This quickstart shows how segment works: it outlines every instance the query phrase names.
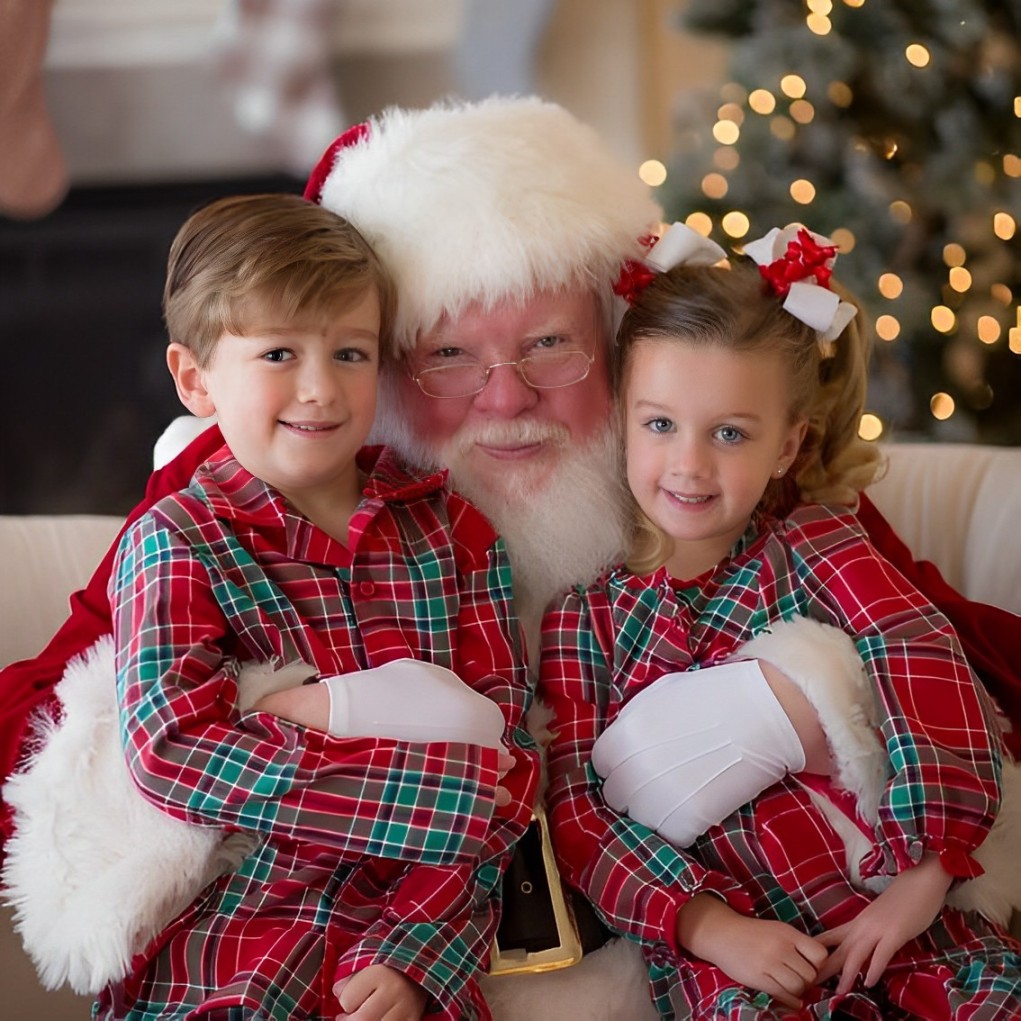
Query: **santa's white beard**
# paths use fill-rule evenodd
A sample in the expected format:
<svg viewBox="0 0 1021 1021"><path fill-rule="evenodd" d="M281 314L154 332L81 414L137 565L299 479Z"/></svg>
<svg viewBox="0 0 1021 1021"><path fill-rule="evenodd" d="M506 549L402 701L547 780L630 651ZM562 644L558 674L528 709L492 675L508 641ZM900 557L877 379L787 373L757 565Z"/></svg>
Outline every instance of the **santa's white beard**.
<svg viewBox="0 0 1021 1021"><path fill-rule="evenodd" d="M430 449L413 435L398 413L385 427L377 426L377 440L390 444L414 464L449 467L453 486L485 514L505 540L512 563L516 609L527 636L534 664L541 616L549 601L573 584L589 582L604 567L620 559L624 544L626 514L618 443L612 425L584 446L571 445L569 432L556 425L527 421L494 422L469 434L463 432L438 450ZM500 489L473 480L465 454L483 435L489 440L532 442L542 440L559 450L559 461L551 471L546 463L537 470L527 462L508 462Z"/></svg>
<svg viewBox="0 0 1021 1021"><path fill-rule="evenodd" d="M620 559L624 544L624 511L615 438L610 429L581 449L563 445L556 469L544 473L541 480L530 485L527 476L510 490L497 493L475 485L467 473L450 468L454 487L486 514L505 540L512 562L516 610L526 630L533 656L542 614L550 600L565 591L571 584L589 582L603 568Z"/></svg>

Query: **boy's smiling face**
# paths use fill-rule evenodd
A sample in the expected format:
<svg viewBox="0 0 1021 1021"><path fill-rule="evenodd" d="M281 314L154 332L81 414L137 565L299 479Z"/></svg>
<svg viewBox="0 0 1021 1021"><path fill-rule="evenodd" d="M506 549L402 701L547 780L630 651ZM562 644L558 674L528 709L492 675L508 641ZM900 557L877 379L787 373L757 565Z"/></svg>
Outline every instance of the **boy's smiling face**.
<svg viewBox="0 0 1021 1021"><path fill-rule="evenodd" d="M366 439L375 415L379 358L380 308L374 288L346 303L324 321L296 320L284 324L271 315L243 336L223 333L208 364L200 369L188 348L171 343L167 359L183 403L197 416L216 415L227 444L242 466L285 496L298 509L316 521L321 511L331 515L357 501L360 490L355 455Z"/></svg>

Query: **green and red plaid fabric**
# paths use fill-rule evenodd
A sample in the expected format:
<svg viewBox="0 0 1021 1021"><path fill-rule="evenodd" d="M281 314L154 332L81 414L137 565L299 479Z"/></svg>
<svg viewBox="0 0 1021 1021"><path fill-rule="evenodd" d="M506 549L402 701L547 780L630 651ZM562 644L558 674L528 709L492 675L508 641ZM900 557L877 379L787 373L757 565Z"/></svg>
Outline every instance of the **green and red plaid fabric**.
<svg viewBox="0 0 1021 1021"><path fill-rule="evenodd" d="M853 918L870 897L851 882L843 843L800 783L785 778L681 851L649 829L609 809L590 761L593 743L631 697L665 673L718 664L771 624L800 614L840 628L853 638L881 706L881 734L891 762L871 852L859 863L862 877L895 874L932 850L957 875L973 874L970 854L985 838L999 806L1000 752L992 705L968 668L951 625L871 547L854 517L824 507L804 505L784 521L757 522L724 563L693 583L677 583L664 569L642 579L619 567L589 587L572 590L544 619L540 691L554 712L547 796L554 844L565 879L584 892L613 929L643 943L655 999L663 1017L770 1017L765 1000L737 987L716 969L686 957L675 944L676 911L696 892L713 891L741 912L786 921L813 935ZM922 972L947 979L931 984L932 1011L913 1016L948 1017L946 996L984 1005L989 1017L1021 1017L1021 947L976 916L967 918L947 909L929 934L907 944L890 971L913 976L910 987L917 990ZM890 1013L848 1013L849 1017L905 1017L894 990L897 980L884 981L886 990L866 995L865 1004L888 1002ZM960 948L983 942L984 965L969 976L959 974ZM829 1017L833 994L821 989L810 1017ZM996 1001L1010 1005L1006 1014L994 1011ZM954 938L939 943L944 929Z"/></svg>
<svg viewBox="0 0 1021 1021"><path fill-rule="evenodd" d="M519 627L511 606L511 578L503 545L480 513L444 488L445 475L413 476L386 450L363 450L359 462L370 474L345 547L317 528L236 462L225 447L197 472L190 489L160 501L124 535L111 581L122 728L129 767L143 795L167 813L193 824L257 833L263 841L238 869L214 882L134 961L128 978L103 992L96 1010L99 1017L241 1016L278 1019L336 1017L334 982L372 963L384 963L402 971L429 991L434 1015L451 1019L490 1016L472 976L486 960L496 927L498 882L512 847L529 822L538 773L538 754L520 724L530 697ZM410 656L440 663L499 704L506 718L505 740L518 762L502 782L514 795L511 807L496 809L497 751L473 745L335 737L260 713L238 714L236 679L240 663L304 661L323 677Z"/></svg>

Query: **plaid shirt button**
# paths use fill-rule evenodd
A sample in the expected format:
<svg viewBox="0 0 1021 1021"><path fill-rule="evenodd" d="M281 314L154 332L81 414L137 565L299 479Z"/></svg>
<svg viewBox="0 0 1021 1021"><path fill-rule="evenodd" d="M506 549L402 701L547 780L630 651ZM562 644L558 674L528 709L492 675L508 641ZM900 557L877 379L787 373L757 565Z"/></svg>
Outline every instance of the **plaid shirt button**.
<svg viewBox="0 0 1021 1021"><path fill-rule="evenodd" d="M361 581L358 586L358 590L361 595L368 597L372 596L376 592L376 587L374 583L370 581Z"/></svg>

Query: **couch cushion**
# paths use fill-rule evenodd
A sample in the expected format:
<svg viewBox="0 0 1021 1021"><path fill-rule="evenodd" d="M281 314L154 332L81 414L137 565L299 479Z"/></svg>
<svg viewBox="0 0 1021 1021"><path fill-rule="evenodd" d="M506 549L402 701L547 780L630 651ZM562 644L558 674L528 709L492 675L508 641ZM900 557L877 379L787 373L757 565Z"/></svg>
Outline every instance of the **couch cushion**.
<svg viewBox="0 0 1021 1021"><path fill-rule="evenodd" d="M889 471L867 493L917 558L934 562L949 583L965 595L1021 614L1021 449L961 444L890 444L883 447L889 458Z"/></svg>

